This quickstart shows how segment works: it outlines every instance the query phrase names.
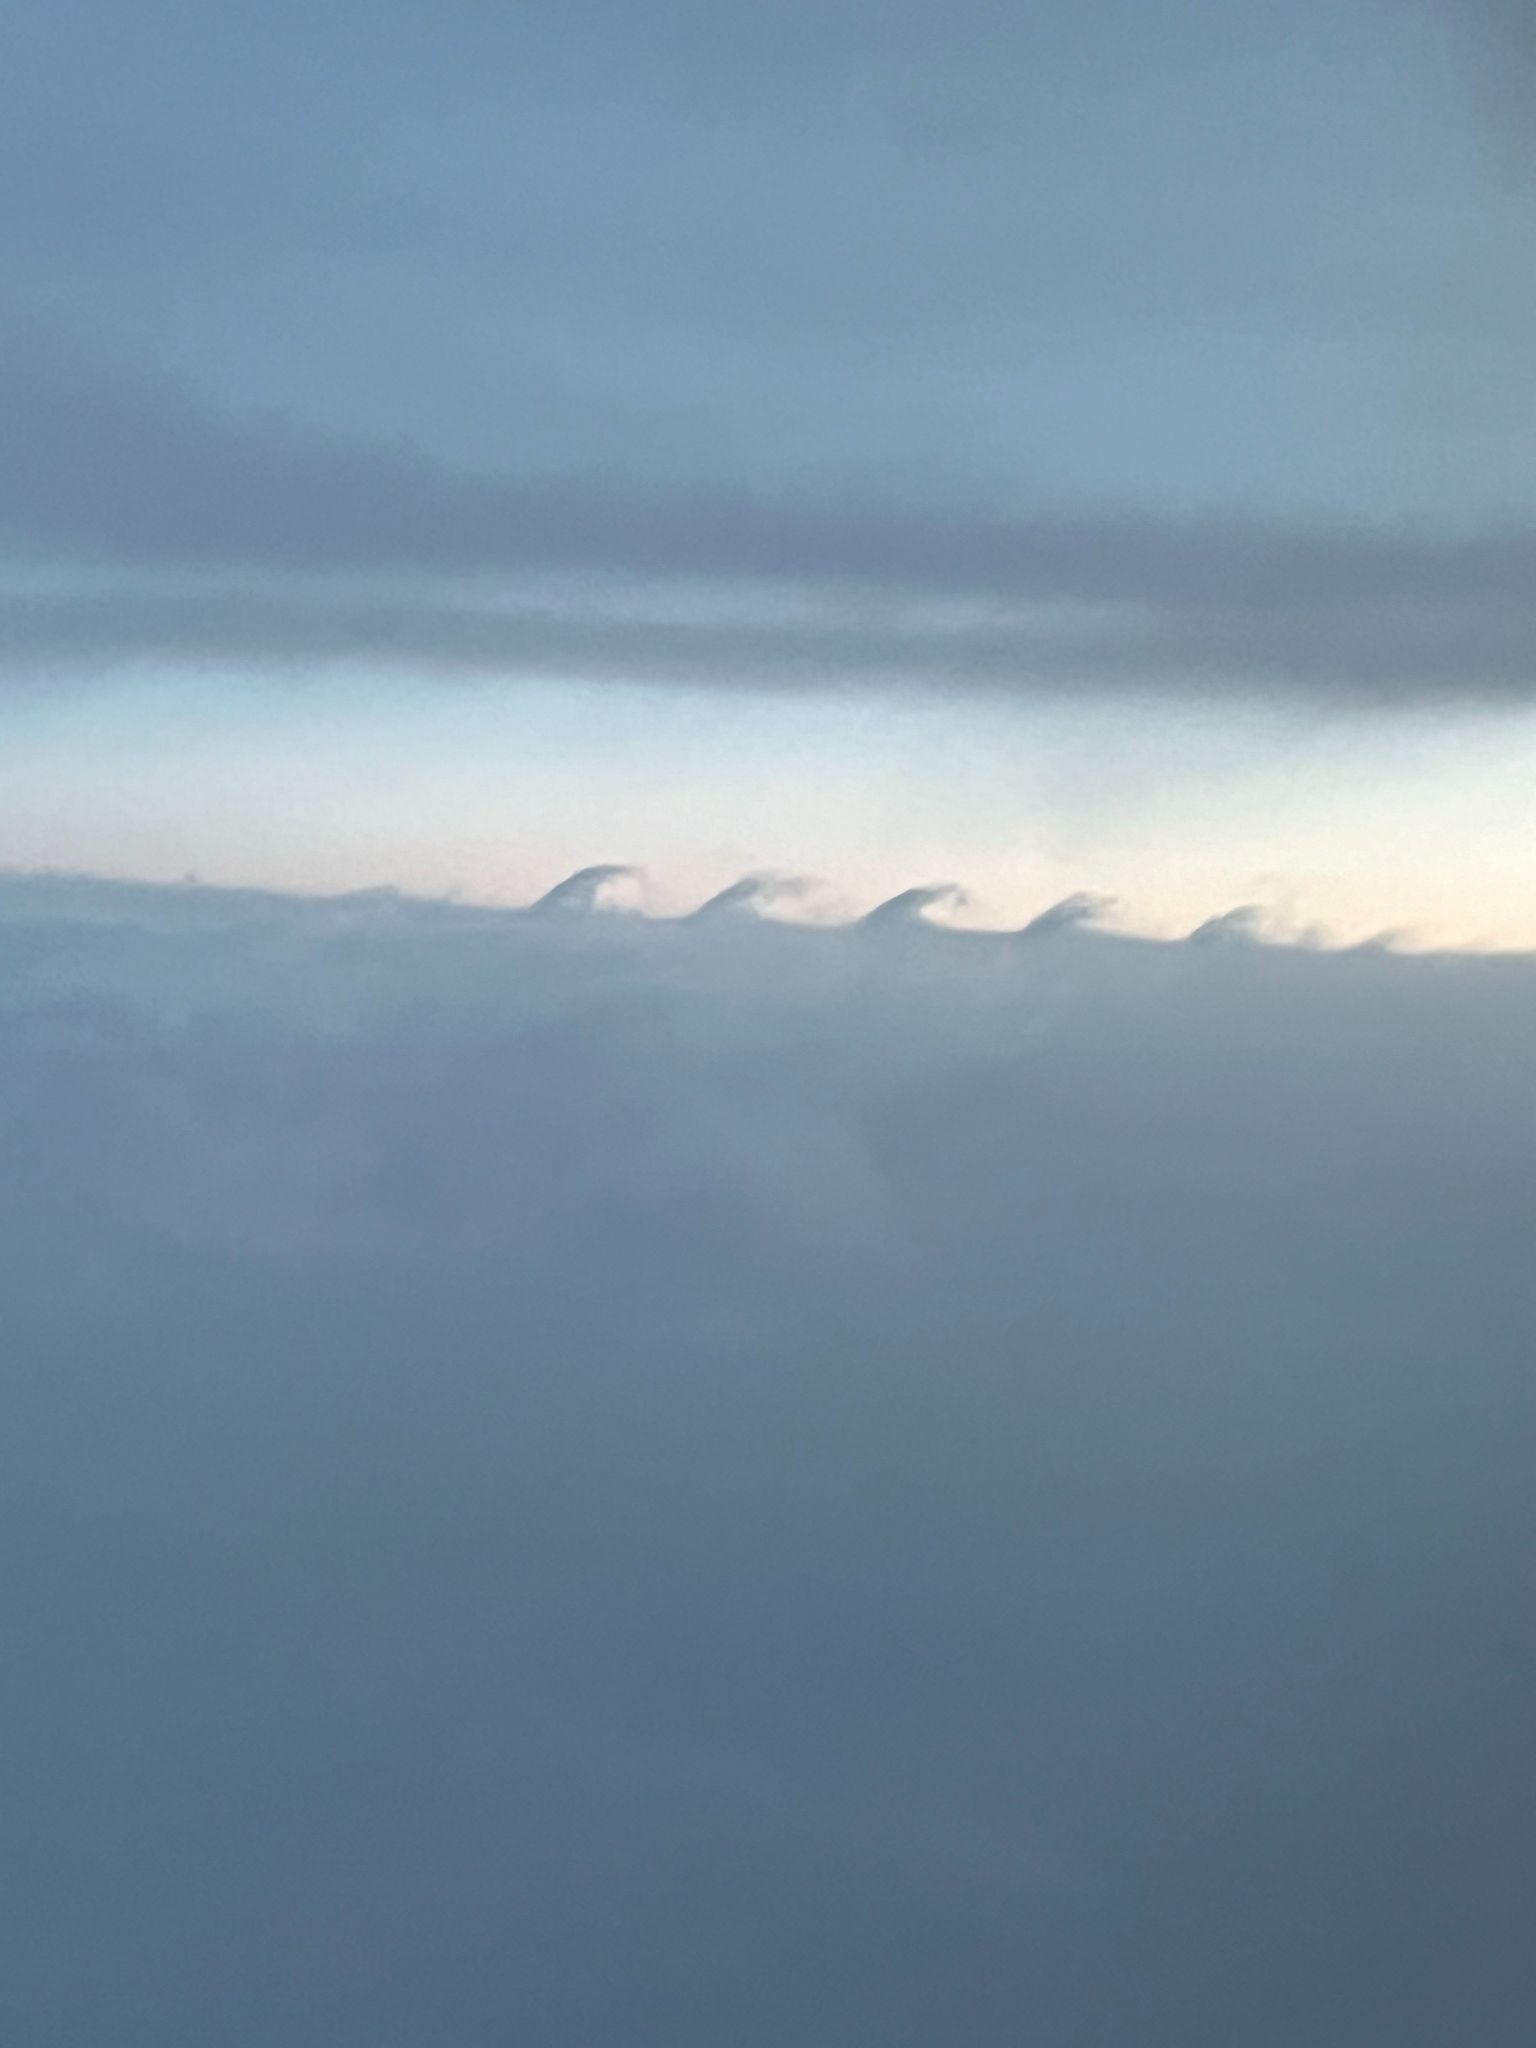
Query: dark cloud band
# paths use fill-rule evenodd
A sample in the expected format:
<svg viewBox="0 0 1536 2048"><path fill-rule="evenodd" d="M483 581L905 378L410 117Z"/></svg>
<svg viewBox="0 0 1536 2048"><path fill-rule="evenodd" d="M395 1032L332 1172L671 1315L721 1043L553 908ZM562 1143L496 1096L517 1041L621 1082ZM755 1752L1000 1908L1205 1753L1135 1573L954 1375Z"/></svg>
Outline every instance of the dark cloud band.
<svg viewBox="0 0 1536 2048"><path fill-rule="evenodd" d="M111 375L14 337L0 364L0 532L11 553L0 653L13 673L53 662L169 658L258 663L392 662L454 670L808 685L875 680L1033 690L1302 688L1352 697L1523 696L1536 688L1536 531L1523 523L1471 534L1282 528L1126 514L970 522L706 492L639 497L582 480L461 476L403 450L345 444L288 423L231 418L196 404L167 379Z"/></svg>

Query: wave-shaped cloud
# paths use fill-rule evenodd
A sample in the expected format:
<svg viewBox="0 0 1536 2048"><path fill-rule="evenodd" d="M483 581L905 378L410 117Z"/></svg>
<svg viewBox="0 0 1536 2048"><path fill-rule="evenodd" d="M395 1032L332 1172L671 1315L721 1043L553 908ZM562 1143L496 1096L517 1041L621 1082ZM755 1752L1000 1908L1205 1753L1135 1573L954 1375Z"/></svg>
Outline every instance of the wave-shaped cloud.
<svg viewBox="0 0 1536 2048"><path fill-rule="evenodd" d="M533 912L540 915L557 914L561 915L636 910L640 907L641 871L631 865L619 863L600 863L583 867L556 884L531 906Z"/></svg>
<svg viewBox="0 0 1536 2048"><path fill-rule="evenodd" d="M808 878L768 872L753 872L728 885L690 914L696 919L713 920L721 918L767 918L784 906L802 903L815 886Z"/></svg>
<svg viewBox="0 0 1536 2048"><path fill-rule="evenodd" d="M525 918L541 923L592 917L598 925L675 924L703 927L769 923L815 936L855 929L874 935L911 929L940 931L975 945L1073 932L1111 943L1261 944L1273 948L1337 949L1319 927L1294 928L1261 904L1245 903L1214 913L1177 942L1164 940L1111 916L1121 908L1116 897L1080 890L1050 903L1018 929L952 921L975 902L969 891L954 883L918 885L902 890L851 921L790 914L806 907L821 886L802 876L752 872L731 883L690 911L662 916L647 908L644 869L615 861L581 867L528 905L499 906L413 897L393 888L360 889L343 896L292 898L270 890L157 885L63 873L0 871L0 923L44 918L70 922L136 924L171 929L241 923L359 929L500 929ZM1413 930L1394 927L1342 950L1390 952L1414 945Z"/></svg>
<svg viewBox="0 0 1536 2048"><path fill-rule="evenodd" d="M923 927L942 924L969 905L969 894L954 882L909 887L879 904L861 919L862 927L876 932L905 927Z"/></svg>
<svg viewBox="0 0 1536 2048"><path fill-rule="evenodd" d="M1075 891L1056 901L1032 918L1023 928L1021 936L1036 938L1071 930L1081 930L1099 925L1116 907L1114 897L1087 891Z"/></svg>
<svg viewBox="0 0 1536 2048"><path fill-rule="evenodd" d="M1279 935L1274 919L1262 905L1243 903L1213 915L1188 932L1187 943L1198 945L1259 945L1273 942Z"/></svg>

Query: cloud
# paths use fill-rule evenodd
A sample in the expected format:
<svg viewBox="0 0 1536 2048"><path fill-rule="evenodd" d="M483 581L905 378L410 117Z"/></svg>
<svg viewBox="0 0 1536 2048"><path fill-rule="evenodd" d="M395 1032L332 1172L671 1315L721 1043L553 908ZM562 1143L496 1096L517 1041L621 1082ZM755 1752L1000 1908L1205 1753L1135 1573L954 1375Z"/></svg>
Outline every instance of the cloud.
<svg viewBox="0 0 1536 2048"><path fill-rule="evenodd" d="M1520 521L1471 533L1287 528L1240 517L1184 520L1132 513L979 520L832 506L715 488L638 490L578 476L469 475L410 451L342 440L279 421L225 417L163 378L111 370L14 324L0 358L0 539L10 546L0 660L13 677L59 666L159 659L304 664L381 661L472 672L640 676L705 684L877 681L1007 690L1230 692L1291 688L1379 700L1432 696L1525 697L1536 680L1536 531Z"/></svg>
<svg viewBox="0 0 1536 2048"><path fill-rule="evenodd" d="M7 1427L0 1442L8 2019L25 2039L325 2047L516 2036L543 2041L1016 2043L1021 2011L1047 2040L1299 2035L1437 2048L1466 2024L1491 2048L1523 2044L1529 2012L1527 1768L1531 1714L1530 1043L1533 961L1136 944L1087 929L1059 948L1000 934L922 948L787 923L549 918L358 898L348 906L16 876L0 881L0 1253Z"/></svg>
<svg viewBox="0 0 1536 2048"><path fill-rule="evenodd" d="M1282 693L1386 700L1530 694L1536 631L1524 214L1479 165L1442 37L1397 32L1377 8L1304 0L1306 27L1251 4L1218 36L1197 0L1012 14L986 0L940 18L917 8L791 7L769 34L740 8L649 10L644 29L605 0L564 8L454 5L434 35L415 6L267 11L256 34L160 0L132 25L106 0L22 1L0 97L4 335L0 342L0 658L12 682L141 661L652 677L712 686L885 684L1037 692ZM1503 92L1529 83L1529 34L1515 0L1451 10Z"/></svg>
<svg viewBox="0 0 1536 2048"><path fill-rule="evenodd" d="M580 913L632 909L636 907L636 892L641 880L640 871L633 866L617 863L604 863L583 867L553 886L532 908L540 915Z"/></svg>
<svg viewBox="0 0 1536 2048"><path fill-rule="evenodd" d="M1023 929L1023 935L1031 938L1048 936L1058 932L1091 927L1101 922L1115 907L1115 898L1091 892L1076 891L1050 905L1030 920Z"/></svg>
<svg viewBox="0 0 1536 2048"><path fill-rule="evenodd" d="M1271 915L1263 906L1245 903L1216 914L1205 920L1189 933L1188 942L1194 944L1257 944L1267 942L1273 935Z"/></svg>
<svg viewBox="0 0 1536 2048"><path fill-rule="evenodd" d="M700 919L771 917L778 908L803 902L815 885L805 877L765 873L754 873L739 878L702 904L692 915Z"/></svg>
<svg viewBox="0 0 1536 2048"><path fill-rule="evenodd" d="M880 931L901 927L941 924L956 911L963 910L969 902L967 892L957 884L944 883L911 887L876 906L861 921L865 929Z"/></svg>
<svg viewBox="0 0 1536 2048"><path fill-rule="evenodd" d="M1517 1899L1530 1844L1518 1801L1529 1726L1528 1143L1530 963L1288 954L1286 976L1253 981L1241 956L1122 944L871 949L864 934L764 926L745 948L714 925L432 915L337 923L322 907L59 882L0 887L0 1271L7 1301L5 1870L17 1894L6 1999L30 2039L67 2008L83 2041L471 2039L499 2026L561 2040L777 2038L930 2042L939 2006L967 2042L1014 2042L1023 2008L1053 2037L1122 2040L1127 2010L1172 2039L1283 2010L1314 2039L1355 2029L1427 2048L1465 2011L1490 2045L1522 2040L1530 1959Z"/></svg>

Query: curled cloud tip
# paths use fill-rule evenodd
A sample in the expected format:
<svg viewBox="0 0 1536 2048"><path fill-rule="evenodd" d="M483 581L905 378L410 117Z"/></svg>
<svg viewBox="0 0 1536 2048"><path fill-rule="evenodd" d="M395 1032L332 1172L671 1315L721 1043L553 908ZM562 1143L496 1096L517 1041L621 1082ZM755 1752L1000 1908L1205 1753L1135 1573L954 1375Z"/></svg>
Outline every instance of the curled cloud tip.
<svg viewBox="0 0 1536 2048"><path fill-rule="evenodd" d="M1219 944L1258 945L1275 942L1276 935L1270 914L1259 904L1245 903L1212 916L1196 927L1187 936L1187 943L1200 945Z"/></svg>
<svg viewBox="0 0 1536 2048"><path fill-rule="evenodd" d="M1076 891L1052 904L1032 918L1022 929L1021 936L1033 938L1047 936L1059 932L1100 925L1116 906L1116 899L1111 896L1085 891Z"/></svg>
<svg viewBox="0 0 1536 2048"><path fill-rule="evenodd" d="M813 886L808 878L767 872L748 873L715 894L691 914L694 919L712 922L725 919L771 920L782 906L803 900Z"/></svg>
<svg viewBox="0 0 1536 2048"><path fill-rule="evenodd" d="M641 873L636 867L620 863L600 863L577 870L552 888L531 907L539 915L577 915L593 913L636 912L640 909Z"/></svg>
<svg viewBox="0 0 1536 2048"><path fill-rule="evenodd" d="M912 887L879 904L861 920L864 928L881 929L896 927L942 925L952 922L955 913L965 909L970 901L969 893L957 884L943 883Z"/></svg>

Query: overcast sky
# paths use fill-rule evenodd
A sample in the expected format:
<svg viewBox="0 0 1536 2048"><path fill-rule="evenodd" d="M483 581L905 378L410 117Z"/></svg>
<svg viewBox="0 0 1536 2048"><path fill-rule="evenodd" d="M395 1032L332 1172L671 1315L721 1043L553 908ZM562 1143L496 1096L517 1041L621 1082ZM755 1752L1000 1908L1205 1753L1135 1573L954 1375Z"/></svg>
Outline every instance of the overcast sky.
<svg viewBox="0 0 1536 2048"><path fill-rule="evenodd" d="M904 846L1025 908L1057 883L1035 841L1050 836L1165 923L1280 874L1314 916L1529 943L1530 835L1500 835L1475 917L1462 880L1383 848L1382 801L1418 848L1465 841L1393 767L1405 729L1434 782L1468 792L1530 772L1536 617L1536 272L1531 263L1533 33L1513 0L1096 1L1090 6L799 0L769 9L688 1L208 8L182 0L24 0L8 12L0 98L0 739L42 822L17 817L7 859L144 863L54 762L157 730L169 695L229 765L255 741L254 791L293 738L283 689L329 691L326 819L251 857L251 821L207 831L208 780L175 755L134 796L166 842L155 873L193 866L320 887L374 878L485 891L611 852L666 868L685 893L780 852L785 829L722 835L691 783L678 694L754 700L717 710L705 773L722 790L798 754L789 809L758 780L747 808L812 818L792 856L869 898L894 882ZM852 689L882 707L926 697L944 730L1011 764L1019 816L977 846L985 777L955 762L854 858L814 793L828 780L865 812L913 781L895 713L852 742L824 705ZM1177 789L1176 821L1140 819L1129 845L1038 787L1062 748L1142 761L1141 800ZM368 806L418 811L419 733L450 691L494 700L439 781L438 861L370 837ZM675 729L642 771L655 805L616 849L553 788L609 776L612 724ZM461 829L489 751L504 787L499 864ZM1217 705L1234 755L1216 786L1181 745L1192 707ZM1234 786L1279 846L1233 841L1222 814ZM1292 791L1278 812L1267 785L1280 748ZM237 710L266 681L270 723ZM1338 815L1329 778L1362 806Z"/></svg>
<svg viewBox="0 0 1536 2048"><path fill-rule="evenodd" d="M0 21L0 2038L58 2048L1528 2048L1536 2002L1535 1408L1536 958L1536 15L1520 0L10 0Z"/></svg>

